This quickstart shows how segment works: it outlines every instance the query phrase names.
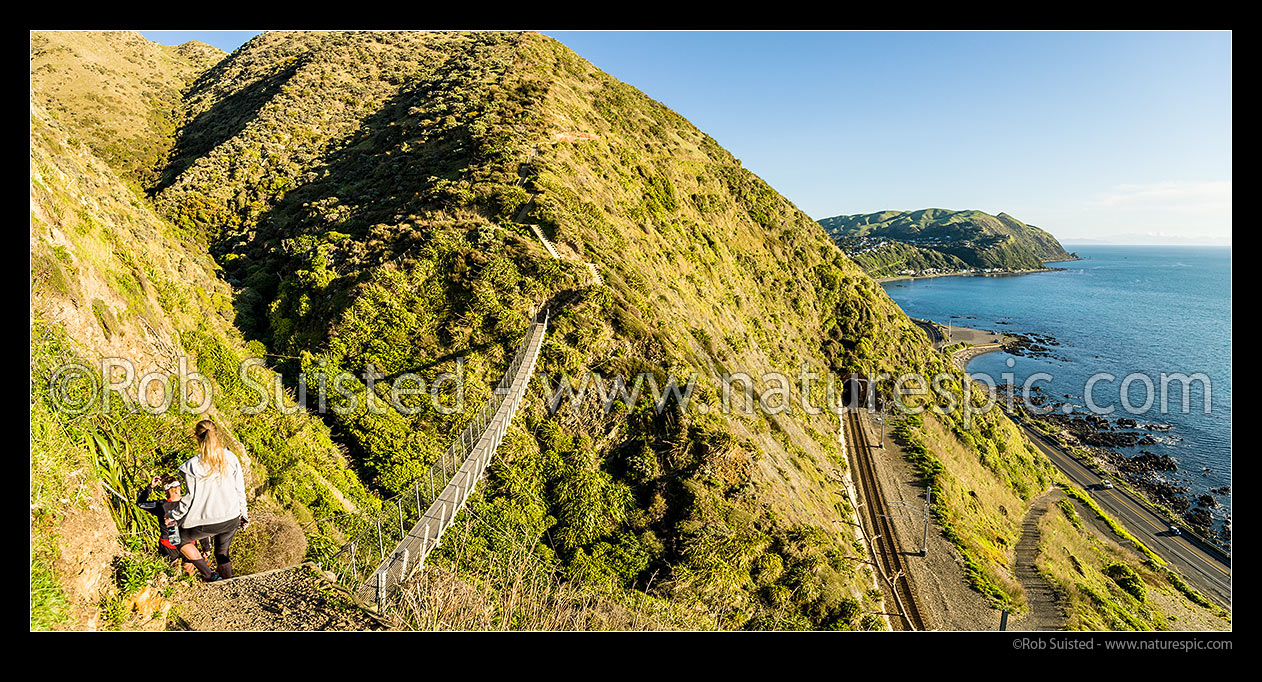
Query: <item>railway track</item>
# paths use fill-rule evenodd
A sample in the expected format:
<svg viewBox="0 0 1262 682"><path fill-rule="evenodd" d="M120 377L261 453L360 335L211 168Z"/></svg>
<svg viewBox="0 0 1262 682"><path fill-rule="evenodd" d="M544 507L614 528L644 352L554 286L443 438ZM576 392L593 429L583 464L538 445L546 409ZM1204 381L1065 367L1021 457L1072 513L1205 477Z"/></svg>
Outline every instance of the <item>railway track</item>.
<svg viewBox="0 0 1262 682"><path fill-rule="evenodd" d="M904 555L899 548L889 509L881 490L872 458L871 445L866 429L862 428L861 417L855 410L847 414L847 423L849 427L849 444L854 455L852 460L866 511L865 515L873 549L884 579L891 589L901 620L902 628L909 630L928 630L928 623L920 609L910 580Z"/></svg>
<svg viewBox="0 0 1262 682"><path fill-rule="evenodd" d="M946 340L942 332L933 322L916 318L909 318L912 322L918 326L924 331L935 348L940 348L946 344Z"/></svg>

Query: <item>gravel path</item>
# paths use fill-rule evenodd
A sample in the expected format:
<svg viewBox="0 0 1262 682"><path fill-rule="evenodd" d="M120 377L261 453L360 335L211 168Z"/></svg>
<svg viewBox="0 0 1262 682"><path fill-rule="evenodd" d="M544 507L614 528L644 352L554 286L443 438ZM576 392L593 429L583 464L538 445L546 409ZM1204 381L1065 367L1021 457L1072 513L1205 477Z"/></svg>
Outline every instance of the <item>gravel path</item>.
<svg viewBox="0 0 1262 682"><path fill-rule="evenodd" d="M1057 488L1035 499L1022 523L1022 532L1014 552L1014 573L1025 591L1029 612L1009 622L1009 630L1063 630L1066 626L1064 615L1058 603L1057 595L1039 572L1035 564L1040 540L1039 521L1052 505L1063 496L1063 491Z"/></svg>
<svg viewBox="0 0 1262 682"><path fill-rule="evenodd" d="M214 583L182 586L175 595L170 628L180 630L255 630L278 631L336 630L369 630L384 629L372 617L354 605L346 593L336 588L309 563L292 568L246 576Z"/></svg>

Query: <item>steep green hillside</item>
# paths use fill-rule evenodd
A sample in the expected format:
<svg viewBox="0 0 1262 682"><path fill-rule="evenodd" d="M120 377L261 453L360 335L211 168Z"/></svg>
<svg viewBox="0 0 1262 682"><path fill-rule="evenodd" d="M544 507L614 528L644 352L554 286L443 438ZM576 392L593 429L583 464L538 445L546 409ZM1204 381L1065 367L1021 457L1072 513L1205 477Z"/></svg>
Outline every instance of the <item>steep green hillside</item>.
<svg viewBox="0 0 1262 682"><path fill-rule="evenodd" d="M278 516L272 527L375 505L375 497L359 482L321 421L303 412L242 414L258 397L245 389L237 373L239 360L263 352L257 342L247 345L231 324L231 293L208 254L186 243L121 179L36 102L31 101L31 470L32 628L121 627L130 623L126 601L139 586L134 576L164 570L151 559L157 528L133 516L133 499L151 473L171 472L193 453L192 426L201 416L177 409L144 411L141 400L160 407L183 356L189 360L188 370L209 377L214 400L207 415L226 428L235 451L244 455L253 516ZM107 357L132 364L131 384L107 401L90 399L101 387L86 381ZM201 383L189 385L188 402L200 405L204 391ZM153 371L158 379L139 392L137 379ZM256 367L251 377L265 383L273 373ZM267 549L268 538L253 538L249 529L241 537ZM249 573L252 564L246 559L237 570ZM85 371L63 371L70 365L86 367ZM122 380L121 366L111 377Z"/></svg>
<svg viewBox="0 0 1262 682"><path fill-rule="evenodd" d="M548 417L541 401L529 404L501 451L487 496L473 511L558 563L575 579L612 588L654 586L682 603L694 603L732 626L859 626L869 580L857 564L845 492L831 480L844 465L832 434L835 417L806 415L797 395L788 414L719 414L722 374L867 371L946 370L899 309L803 215L703 133L643 94L603 74L562 46L537 34L267 34L227 58L192 92L178 148L196 155L157 198L162 210L192 235L204 235L239 291L238 323L266 343L287 376L322 367L362 372L369 363L387 377L414 370L428 376L461 366L467 377L465 412L456 415L355 412L328 416L371 484L386 492L402 488L435 457L496 381L533 307L562 298L540 365L535 396L589 370L627 377L699 374L695 400L709 408L655 412L645 399L603 413L590 398L583 409ZM528 197L517 184L519 169L527 173L526 189L539 193L525 219L539 223L564 256L552 261L528 231L510 220ZM504 540L473 527L488 562ZM583 264L599 267L606 285L593 286ZM822 381L814 387L813 405L824 405Z"/></svg>
<svg viewBox="0 0 1262 682"><path fill-rule="evenodd" d="M1072 258L1052 235L1039 228L1024 223L1004 213L994 216L978 211L952 211L940 209L926 209L912 212L887 211L878 213L825 218L819 222L842 249L874 277L888 277L903 274L928 274L989 269L1014 272L1041 269L1046 261L1067 260Z"/></svg>
<svg viewBox="0 0 1262 682"><path fill-rule="evenodd" d="M917 273L932 274L972 270L974 268L956 256L930 248L916 246L903 242L888 240L864 243L857 240L843 240L838 244L851 259L873 277L880 278Z"/></svg>
<svg viewBox="0 0 1262 682"><path fill-rule="evenodd" d="M85 142L97 156L107 162L119 175L146 188L156 181L173 143L181 101L181 91L226 53L195 40L173 48L150 42L135 31L38 31L31 34L31 96L65 124L75 139Z"/></svg>
<svg viewBox="0 0 1262 682"><path fill-rule="evenodd" d="M60 358L82 351L159 356L155 347L189 351L218 387L217 413L260 466L258 494L300 521L402 490L432 463L490 394L536 308L550 306L552 321L530 392L464 515L448 532L419 590L460 590L473 611L458 622L522 626L494 612L530 565L529 582L565 586L531 604L529 623L570 623L577 605L606 598L610 623L640 623L641 605L665 627L869 629L883 627L882 605L842 480L848 465L836 442L837 415L808 408L800 385L803 370L818 376L806 392L813 408L826 406L827 376L848 372L946 374L944 403L960 399L964 379L886 295L815 223L685 119L538 33L264 33L198 77L185 93L172 152L153 192L154 211L33 105L32 280L39 294L33 355ZM913 461L939 494L935 513L963 559L961 575L992 603L1021 609L1022 595L1008 565L1028 502L1056 479L1050 465L999 411L967 421L958 412L903 421L900 431ZM32 540L57 539L53 500L72 496L72 472L91 468L83 429L115 426L61 415L43 403L49 370L39 363L32 395L33 468L63 473L32 489ZM591 371L606 379L695 382L687 405L671 399L659 411L646 381L643 394L601 401L594 390L551 413L547 397L567 380L579 384ZM307 410L240 415L237 408L254 398L234 376L239 359L262 355L292 393L307 388ZM179 459L188 418L140 416L123 431L145 466ZM408 373L431 383L445 371L463 378L462 389L391 401L390 387ZM751 401L738 381L724 410L723 377L736 372L754 377ZM353 374L319 406L314 386L336 372ZM553 239L561 258L552 259L517 214ZM423 593L412 612L412 626L435 627ZM335 539L311 533L310 557L326 557Z"/></svg>

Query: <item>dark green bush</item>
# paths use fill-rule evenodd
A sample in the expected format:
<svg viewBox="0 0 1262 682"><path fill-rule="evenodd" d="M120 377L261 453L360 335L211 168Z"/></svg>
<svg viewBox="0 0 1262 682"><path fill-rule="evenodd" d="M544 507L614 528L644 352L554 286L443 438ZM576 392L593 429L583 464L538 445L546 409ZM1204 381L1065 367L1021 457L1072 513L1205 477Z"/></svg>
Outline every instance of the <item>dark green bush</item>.
<svg viewBox="0 0 1262 682"><path fill-rule="evenodd" d="M1105 567L1103 571L1106 576L1114 580L1121 588L1141 602L1146 601L1146 586L1143 581L1130 566L1120 563L1111 563Z"/></svg>

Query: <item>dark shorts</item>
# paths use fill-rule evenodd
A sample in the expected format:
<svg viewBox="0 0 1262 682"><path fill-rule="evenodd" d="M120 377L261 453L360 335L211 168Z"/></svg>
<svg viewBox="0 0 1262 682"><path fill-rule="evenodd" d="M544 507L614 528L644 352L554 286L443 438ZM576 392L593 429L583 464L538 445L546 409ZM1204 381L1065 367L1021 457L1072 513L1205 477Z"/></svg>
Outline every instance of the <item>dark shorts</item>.
<svg viewBox="0 0 1262 682"><path fill-rule="evenodd" d="M231 540L233 534L238 530L240 519L236 518L216 524L187 528L181 528L181 543L195 542L214 537L217 545L227 545Z"/></svg>
<svg viewBox="0 0 1262 682"><path fill-rule="evenodd" d="M176 546L171 546L163 539L159 541L158 549L160 554L169 560L177 560L182 558L179 550Z"/></svg>

